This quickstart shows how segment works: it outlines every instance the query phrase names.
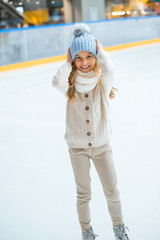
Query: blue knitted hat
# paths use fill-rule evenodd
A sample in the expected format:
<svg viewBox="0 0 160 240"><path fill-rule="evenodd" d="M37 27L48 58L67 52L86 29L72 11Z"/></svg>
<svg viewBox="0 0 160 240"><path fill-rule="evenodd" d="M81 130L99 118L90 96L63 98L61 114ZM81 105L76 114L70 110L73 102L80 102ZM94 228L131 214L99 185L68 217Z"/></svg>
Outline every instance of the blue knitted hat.
<svg viewBox="0 0 160 240"><path fill-rule="evenodd" d="M76 54L81 51L87 51L91 52L96 58L96 42L94 36L91 35L90 32L89 26L85 24L81 23L82 24L78 23L74 25L73 30L74 38L70 47L71 57L72 55L72 59L74 62Z"/></svg>

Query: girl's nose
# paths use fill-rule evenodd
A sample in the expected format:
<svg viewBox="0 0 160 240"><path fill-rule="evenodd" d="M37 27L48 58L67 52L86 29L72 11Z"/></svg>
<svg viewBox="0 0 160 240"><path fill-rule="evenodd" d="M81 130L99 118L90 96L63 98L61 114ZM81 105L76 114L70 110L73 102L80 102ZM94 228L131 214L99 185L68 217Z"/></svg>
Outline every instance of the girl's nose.
<svg viewBox="0 0 160 240"><path fill-rule="evenodd" d="M83 59L82 63L85 64L87 64L87 59Z"/></svg>

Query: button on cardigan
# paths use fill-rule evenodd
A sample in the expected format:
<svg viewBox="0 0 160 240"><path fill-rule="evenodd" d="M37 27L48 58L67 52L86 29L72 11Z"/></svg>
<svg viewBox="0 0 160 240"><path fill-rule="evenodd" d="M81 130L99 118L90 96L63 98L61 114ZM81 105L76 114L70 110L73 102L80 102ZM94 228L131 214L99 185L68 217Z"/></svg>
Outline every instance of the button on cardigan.
<svg viewBox="0 0 160 240"><path fill-rule="evenodd" d="M114 68L109 53L101 49L97 55L97 59L99 63L101 70L102 88L98 83L93 90L83 93L75 92L75 99L70 104L67 100L66 117L66 128L65 139L69 147L76 148L86 148L102 146L110 141L111 133L111 127L109 109L109 94L113 85L114 77ZM72 69L71 63L65 62L61 67L53 78L52 85L62 92L66 94L68 89L68 78Z"/></svg>

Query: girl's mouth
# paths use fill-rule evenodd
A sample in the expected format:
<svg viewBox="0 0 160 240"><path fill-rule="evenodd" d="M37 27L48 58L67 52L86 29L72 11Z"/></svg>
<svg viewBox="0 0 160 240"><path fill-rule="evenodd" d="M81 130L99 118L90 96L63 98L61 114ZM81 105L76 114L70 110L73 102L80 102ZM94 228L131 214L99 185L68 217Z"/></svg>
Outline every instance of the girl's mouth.
<svg viewBox="0 0 160 240"><path fill-rule="evenodd" d="M90 65L86 66L81 66L82 69L86 69L90 67Z"/></svg>

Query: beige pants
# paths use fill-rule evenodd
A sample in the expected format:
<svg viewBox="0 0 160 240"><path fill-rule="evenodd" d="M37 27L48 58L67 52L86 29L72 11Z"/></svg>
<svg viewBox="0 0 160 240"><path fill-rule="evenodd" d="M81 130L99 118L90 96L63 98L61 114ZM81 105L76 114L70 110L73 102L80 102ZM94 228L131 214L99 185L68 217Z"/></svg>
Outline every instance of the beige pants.
<svg viewBox="0 0 160 240"><path fill-rule="evenodd" d="M80 225L83 232L91 227L90 222L90 215L89 202L91 198L90 174L90 157L93 162L100 179L103 187L104 193L106 197L108 205L108 209L112 220L113 226L116 226L124 223L123 222L121 207L121 204L117 187L117 180L113 161L111 145L107 144L100 147L90 148L69 148L69 151L72 165L76 183L77 193L77 208Z"/></svg>

